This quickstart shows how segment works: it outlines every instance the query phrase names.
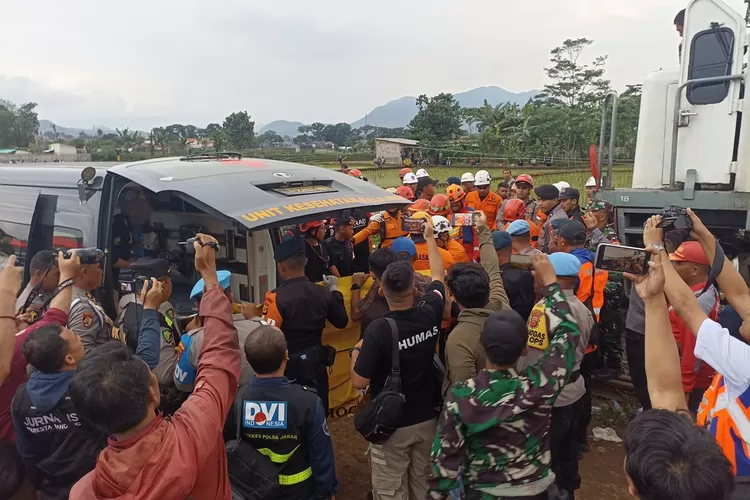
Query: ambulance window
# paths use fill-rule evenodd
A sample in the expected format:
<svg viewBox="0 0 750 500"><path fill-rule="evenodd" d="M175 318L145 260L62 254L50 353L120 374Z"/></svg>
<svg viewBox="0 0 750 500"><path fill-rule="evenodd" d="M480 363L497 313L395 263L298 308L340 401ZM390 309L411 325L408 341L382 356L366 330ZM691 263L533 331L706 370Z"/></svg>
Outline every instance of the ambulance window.
<svg viewBox="0 0 750 500"><path fill-rule="evenodd" d="M0 220L0 251L8 256L15 255L17 260L16 264L20 266L24 265L26 257L26 251L31 227L29 225Z"/></svg>
<svg viewBox="0 0 750 500"><path fill-rule="evenodd" d="M698 33L693 38L690 51L690 59L688 79L694 79L725 76L731 75L733 62L734 42L734 33L729 27L706 30ZM723 101L729 93L730 81L716 84L700 85L688 85L686 97L689 103L695 105L717 104Z"/></svg>
<svg viewBox="0 0 750 500"><path fill-rule="evenodd" d="M84 236L81 230L59 226L55 226L53 236L53 248L60 249L67 249L84 248Z"/></svg>

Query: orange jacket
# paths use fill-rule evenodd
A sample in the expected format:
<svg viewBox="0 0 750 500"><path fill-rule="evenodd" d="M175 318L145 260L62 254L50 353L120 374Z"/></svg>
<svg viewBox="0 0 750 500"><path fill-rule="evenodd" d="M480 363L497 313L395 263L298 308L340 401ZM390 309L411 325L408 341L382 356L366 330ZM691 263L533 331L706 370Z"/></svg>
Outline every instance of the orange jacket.
<svg viewBox="0 0 750 500"><path fill-rule="evenodd" d="M593 263L587 262L582 264L579 276L579 285L576 295L580 301L585 303L591 296L593 290L593 296L591 302L596 318L597 322L599 321L601 310L604 304L604 290L608 281L608 272L594 269Z"/></svg>
<svg viewBox="0 0 750 500"><path fill-rule="evenodd" d="M462 262L471 262L472 259L470 257L467 253L464 245L453 239L449 238L446 244L445 248L451 255L455 263Z"/></svg>
<svg viewBox="0 0 750 500"><path fill-rule="evenodd" d="M496 193L490 191L483 201L479 197L478 191L473 191L465 197L465 205L474 209L483 211L486 216L489 228L493 231L497 229L496 219L503 199Z"/></svg>
<svg viewBox="0 0 750 500"><path fill-rule="evenodd" d="M95 468L73 486L69 497L78 500L98 500L108 498L159 500L170 498L185 498L230 500L232 496L227 469L227 458L223 438L223 425L237 390L240 370L240 353L237 332L232 320L231 305L219 286L209 286L201 299L200 312L205 321L206 334L199 362L194 391L171 418L157 417L151 424L123 442L110 438L108 447L99 454Z"/></svg>
<svg viewBox="0 0 750 500"><path fill-rule="evenodd" d="M426 270L430 270L427 243L425 242L416 243L417 254L414 266L414 271ZM450 252L441 248L437 248L442 258L445 271L446 271L456 263Z"/></svg>
<svg viewBox="0 0 750 500"><path fill-rule="evenodd" d="M409 236L408 232L402 230L402 220L404 216L400 210L393 216L388 211L382 212L383 219L383 223L374 221L369 223L366 227L353 236L354 246L377 234L381 234L381 248L386 248L390 247L393 241L399 237L405 236Z"/></svg>
<svg viewBox="0 0 750 500"><path fill-rule="evenodd" d="M750 395L750 389L739 395L733 401L728 395L723 377L717 373L711 385L705 392L698 412L697 421L699 425L708 429L713 435L732 465L735 474L746 476L750 468L750 448L747 443L750 442L750 436L742 434L750 427L750 405L745 403ZM741 418L741 422L735 420Z"/></svg>

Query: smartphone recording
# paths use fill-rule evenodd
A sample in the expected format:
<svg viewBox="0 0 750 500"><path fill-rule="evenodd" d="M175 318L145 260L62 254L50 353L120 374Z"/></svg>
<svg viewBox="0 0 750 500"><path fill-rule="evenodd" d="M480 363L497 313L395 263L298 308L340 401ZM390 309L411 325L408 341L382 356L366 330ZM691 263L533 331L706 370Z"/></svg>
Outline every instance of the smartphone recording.
<svg viewBox="0 0 750 500"><path fill-rule="evenodd" d="M598 246L595 264L596 269L615 272L625 272L638 275L644 275L648 273L648 262L650 258L650 254L643 249L618 245L602 244Z"/></svg>

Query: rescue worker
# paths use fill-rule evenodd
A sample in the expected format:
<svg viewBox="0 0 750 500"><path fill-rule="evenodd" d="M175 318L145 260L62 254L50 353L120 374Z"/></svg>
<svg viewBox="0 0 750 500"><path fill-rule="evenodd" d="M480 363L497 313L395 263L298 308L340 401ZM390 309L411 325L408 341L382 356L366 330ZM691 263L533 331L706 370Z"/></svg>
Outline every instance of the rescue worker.
<svg viewBox="0 0 750 500"><path fill-rule="evenodd" d="M404 185L402 185L395 189L397 191L394 193L408 200L413 201L415 196L414 193L410 187Z"/></svg>
<svg viewBox="0 0 750 500"><path fill-rule="evenodd" d="M331 267L336 269L339 273L339 277L350 276L354 273L354 247L352 241L354 228L354 220L348 217L343 217L333 221L334 234L326 240L326 243L330 258Z"/></svg>
<svg viewBox="0 0 750 500"><path fill-rule="evenodd" d="M612 224L608 224L612 207L605 202L600 200L595 200L589 206L583 218L585 224L589 230L589 235L587 241L587 246L592 252L596 252L598 245L604 243L619 245L620 241L618 236Z"/></svg>
<svg viewBox="0 0 750 500"><path fill-rule="evenodd" d="M416 172L415 176L416 174L417 179L420 179L424 177L429 177L429 174L426 169L423 168L419 168Z"/></svg>
<svg viewBox="0 0 750 500"><path fill-rule="evenodd" d="M467 381L459 381L448 391L432 449L432 474L429 482L430 490L428 498L436 499L461 498L519 498L548 499L547 493L555 480L549 465L550 441L549 428L553 403L573 373L575 364L574 347L578 331L570 306L556 281L555 271L546 255L536 255L534 259L534 270L544 285L545 318L550 339L544 355L537 364L520 373L516 371L516 365L527 345L528 333L525 319L512 309L495 312L487 318L479 338L486 358L486 368Z"/></svg>
<svg viewBox="0 0 750 500"><path fill-rule="evenodd" d="M417 187L415 193L415 197L419 199L431 200L436 193L435 186L439 181L428 176L418 177Z"/></svg>
<svg viewBox="0 0 750 500"><path fill-rule="evenodd" d="M598 193L598 188L596 179L592 175L587 181L585 185L586 191L587 203L584 212L588 211L592 203L594 202L597 191Z"/></svg>
<svg viewBox="0 0 750 500"><path fill-rule="evenodd" d="M526 218L527 211L524 202L519 199L508 199L502 214L498 214L498 227L503 227L505 231L508 231L511 224L516 221L523 221L527 222L529 235L529 239L530 243L535 250L538 246L538 242L541 230L540 226L531 220ZM503 220L503 226L499 226L501 216Z"/></svg>
<svg viewBox="0 0 750 500"><path fill-rule="evenodd" d="M403 218L405 217L403 209L397 207L375 214L370 217L368 225L353 236L353 241L355 246L367 241L372 237L379 236L379 248L389 248L396 238L409 235L407 231L403 230L402 225Z"/></svg>
<svg viewBox="0 0 750 500"><path fill-rule="evenodd" d="M412 170L409 168L407 167L403 167L399 172L399 176L402 181L403 181L406 174L408 174L412 173Z"/></svg>
<svg viewBox="0 0 750 500"><path fill-rule="evenodd" d="M475 179L474 175L470 172L465 172L461 177L460 182L461 180L461 185L463 189L467 194L473 192L475 189Z"/></svg>
<svg viewBox="0 0 750 500"><path fill-rule="evenodd" d="M274 254L278 272L283 281L276 289L266 294L262 313L264 321L283 330L288 345L289 361L285 375L294 383L311 386L317 390L327 415L328 411L328 380L327 367L332 365L335 360L335 348L322 345L322 332L326 325L326 319L336 328L345 328L349 321L343 296L338 289L338 278L334 276L323 276L324 286L319 286L307 279L304 272L306 261L303 241L297 238L291 238L280 244Z"/></svg>
<svg viewBox="0 0 750 500"><path fill-rule="evenodd" d="M160 337L159 363L153 371L160 383L160 387L173 385L173 376L178 356L176 349L180 342L181 333L176 321L173 307L169 300L172 293L171 266L167 260L144 257L133 262L128 268L134 272L134 276L139 278L156 279L163 285L163 301L157 311L157 317L160 329ZM135 351L138 341L141 322L143 315L143 306L139 301L139 294L133 285L133 292L123 296L120 301L118 309L120 313L115 323L121 330L125 338L125 343Z"/></svg>
<svg viewBox="0 0 750 500"><path fill-rule="evenodd" d="M321 220L303 223L299 225L299 230L304 235L305 251L307 262L305 269L305 274L313 283L322 281L324 275L331 274L339 277L339 272L331 262L329 249L324 239L325 235L327 220Z"/></svg>
<svg viewBox="0 0 750 500"><path fill-rule="evenodd" d="M413 262L413 267L415 271L430 270L429 259L428 245L422 233L415 233L410 235L411 239L415 243L416 251L416 255ZM456 263L450 252L443 248L437 248L442 260L444 268L447 270ZM416 219L422 219L427 224L434 226L431 216L427 213L423 212L417 212L412 217Z"/></svg>
<svg viewBox="0 0 750 500"><path fill-rule="evenodd" d="M478 258L479 247L478 242L478 237L474 226L460 226L454 223L454 228L451 235L464 246L466 253L474 259ZM465 203L466 193L462 187L457 185L450 185L445 192L450 202L451 213L455 214L469 214L475 211L472 207L467 207Z"/></svg>
<svg viewBox="0 0 750 500"><path fill-rule="evenodd" d="M81 267L76 277L73 289L73 297L69 315L68 328L79 336L87 353L96 347L112 340L125 341L124 337L106 313L92 293L101 286L103 277L101 260L104 254L98 250L84 253L78 251L81 258Z"/></svg>
<svg viewBox="0 0 750 500"><path fill-rule="evenodd" d="M469 207L484 212L487 218L490 230L493 231L497 229L497 224L496 220L502 202L502 198L497 193L491 192L491 176L486 170L479 170L475 177L475 181L476 191L467 194L465 204Z"/></svg>
<svg viewBox="0 0 750 500"><path fill-rule="evenodd" d="M569 219L584 223L580 206L579 205L580 193L576 188L569 187L561 189L559 197L560 204L563 210Z"/></svg>
<svg viewBox="0 0 750 500"><path fill-rule="evenodd" d="M558 198L560 193L557 187L550 184L539 186L535 188L535 192L539 198L538 207L540 212L544 217L537 216L537 220L545 219L541 225L541 229L537 247L545 253L549 253L549 246L551 238L551 221L555 219L568 218Z"/></svg>
<svg viewBox="0 0 750 500"><path fill-rule="evenodd" d="M358 169L355 168L348 171L347 175L360 179L364 179L363 178L362 172Z"/></svg>
<svg viewBox="0 0 750 500"><path fill-rule="evenodd" d="M402 180L402 184L407 187L410 188L413 193L416 193L417 183L418 185L418 180L415 174L410 172L405 174Z"/></svg>
<svg viewBox="0 0 750 500"><path fill-rule="evenodd" d="M472 260L467 253L461 244L451 237L451 233L453 229L448 219L440 215L432 216L434 234L438 247L447 250L451 255L455 263L462 262L471 262Z"/></svg>
<svg viewBox="0 0 750 500"><path fill-rule="evenodd" d="M173 385L183 393L189 393L193 391L198 369L198 363L204 342L204 335L203 320L199 315L191 330L182 336L177 352L179 357L171 373ZM263 321L256 314L257 310L253 304L243 304L241 308L242 313L232 313L232 320L238 336L240 346L242 346L249 334L262 325ZM217 274L219 285L229 300L233 303L233 298L231 290L231 272L226 270L218 270ZM253 369L242 355L241 357L239 385L247 384L254 375ZM204 280L200 279L191 290L190 299L200 306L205 286Z"/></svg>
<svg viewBox="0 0 750 500"><path fill-rule="evenodd" d="M538 209L536 200L531 196L531 192L534 187L534 182L532 177L527 174L521 174L516 179L514 186L516 190L516 197L522 201L526 207L526 220L532 220L535 218Z"/></svg>
<svg viewBox="0 0 750 500"><path fill-rule="evenodd" d="M460 178L455 176L451 176L446 179L446 183L447 183L449 187L453 185L460 186L461 184Z"/></svg>
<svg viewBox="0 0 750 500"><path fill-rule="evenodd" d="M333 448L326 420L326 413L320 399L313 388L291 383L284 375L289 357L284 334L277 328L265 325L255 330L239 345L244 348L243 361L247 361L257 374L247 385L241 386L227 417L224 430L225 442L240 438L268 458L278 471L277 477L269 478L280 485L279 498L292 500L329 499L334 497L340 485L336 476ZM242 485L251 488L257 485L248 481Z"/></svg>
<svg viewBox="0 0 750 500"><path fill-rule="evenodd" d="M553 404L550 431L551 465L558 491L556 499L575 499L575 490L579 489L581 484L578 463L578 440L579 432L586 432L586 428L581 428L581 416L586 387L584 379L580 377L580 368L594 324L592 314L576 296L574 291L582 263L573 255L559 252L549 256L562 292L565 296L579 332L574 344L575 364L569 380ZM541 359L550 340L544 317L545 313L544 303L540 302L533 307L527 323L529 334L527 345L528 351L518 363L518 370L523 370L536 363Z"/></svg>
<svg viewBox="0 0 750 500"><path fill-rule="evenodd" d="M496 193L504 200L510 197L510 186L507 182L503 181L500 181L497 188Z"/></svg>
<svg viewBox="0 0 750 500"><path fill-rule="evenodd" d="M512 238L512 252L519 255L532 256L543 252L533 246L533 237L531 231L532 226L534 225L523 219L509 223L505 229Z"/></svg>
<svg viewBox="0 0 750 500"><path fill-rule="evenodd" d="M31 275L29 283L18 298L15 305L15 311L18 313L27 313L30 324L34 322L43 315L45 305L50 298L52 293L57 289L60 273L57 263L57 257L54 252L47 250L43 250L36 253L30 261L30 271Z"/></svg>

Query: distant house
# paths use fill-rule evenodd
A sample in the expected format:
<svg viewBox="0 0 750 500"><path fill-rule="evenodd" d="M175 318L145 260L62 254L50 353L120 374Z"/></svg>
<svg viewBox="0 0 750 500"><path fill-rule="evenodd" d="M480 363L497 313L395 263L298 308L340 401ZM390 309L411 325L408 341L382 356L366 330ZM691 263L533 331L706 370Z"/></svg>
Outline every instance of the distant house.
<svg viewBox="0 0 750 500"><path fill-rule="evenodd" d="M0 149L0 163L13 163L23 161L31 154L27 151L15 148L9 148L7 149Z"/></svg>
<svg viewBox="0 0 750 500"><path fill-rule="evenodd" d="M408 155L411 153L418 144L418 141L414 140L398 138L375 138L375 153L376 157L385 158L387 162L392 165L401 163L401 156L402 152Z"/></svg>
<svg viewBox="0 0 750 500"><path fill-rule="evenodd" d="M214 144L212 140L207 139L187 138L186 140L186 144L189 149L206 149L213 148Z"/></svg>
<svg viewBox="0 0 750 500"><path fill-rule="evenodd" d="M77 150L75 146L70 145L61 143L54 143L49 145L48 149L43 152L46 154L51 154L55 156L62 157L58 159L71 156L72 156L74 160L77 154Z"/></svg>

